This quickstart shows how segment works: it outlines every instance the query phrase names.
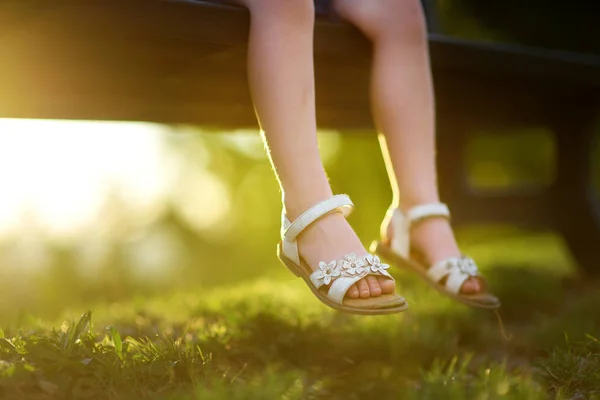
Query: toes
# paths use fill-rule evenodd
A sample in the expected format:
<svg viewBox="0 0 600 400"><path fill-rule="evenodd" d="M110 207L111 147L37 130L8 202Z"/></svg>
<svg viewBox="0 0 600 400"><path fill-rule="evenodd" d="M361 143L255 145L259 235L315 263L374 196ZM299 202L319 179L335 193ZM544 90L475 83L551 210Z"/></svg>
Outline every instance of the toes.
<svg viewBox="0 0 600 400"><path fill-rule="evenodd" d="M359 292L360 294L360 298L369 298L370 296L370 291L369 286L366 280L362 279L357 283Z"/></svg>
<svg viewBox="0 0 600 400"><path fill-rule="evenodd" d="M478 279L474 277L469 277L463 284L461 288L461 293L466 294L474 294L478 293L482 291L482 286L479 280L480 279Z"/></svg>
<svg viewBox="0 0 600 400"><path fill-rule="evenodd" d="M381 289L381 293L384 294L389 294L394 292L395 290L395 283L393 280L380 276L378 277L377 278L378 282Z"/></svg>
<svg viewBox="0 0 600 400"><path fill-rule="evenodd" d="M376 297L381 295L382 291L378 280L376 276L369 275L366 278L367 283L369 287L370 295L371 296Z"/></svg>
<svg viewBox="0 0 600 400"><path fill-rule="evenodd" d="M347 290L346 296L350 298L355 299L359 298L359 290L356 284L354 285L352 285L348 291Z"/></svg>

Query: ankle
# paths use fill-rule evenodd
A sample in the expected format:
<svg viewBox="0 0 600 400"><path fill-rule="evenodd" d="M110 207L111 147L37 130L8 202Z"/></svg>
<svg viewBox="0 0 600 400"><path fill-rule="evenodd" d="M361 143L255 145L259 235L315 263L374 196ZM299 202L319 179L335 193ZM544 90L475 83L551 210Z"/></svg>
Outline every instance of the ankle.
<svg viewBox="0 0 600 400"><path fill-rule="evenodd" d="M428 265L434 264L436 262L449 257L459 257L461 253L456 241L451 225L447 219L439 218L432 218L424 220L412 227L410 234L411 237L412 249L422 256L426 260Z"/></svg>
<svg viewBox="0 0 600 400"><path fill-rule="evenodd" d="M283 204L286 216L291 220L295 219L308 209L318 203L332 197L333 193L329 187L315 190L314 186L311 190L296 190L292 192L284 192L283 199Z"/></svg>
<svg viewBox="0 0 600 400"><path fill-rule="evenodd" d="M365 256L367 252L356 234L343 215L339 212L335 212L322 217L306 228L298 237L298 244L299 252L303 259L310 265L314 267L318 266L320 261L329 261L343 257L344 255L353 253L360 257Z"/></svg>
<svg viewBox="0 0 600 400"><path fill-rule="evenodd" d="M432 194L410 197L406 196L400 200L397 204L393 203L392 206L399 209L404 212L406 212L411 209L417 206L427 204L440 203L440 196L436 193L430 193Z"/></svg>

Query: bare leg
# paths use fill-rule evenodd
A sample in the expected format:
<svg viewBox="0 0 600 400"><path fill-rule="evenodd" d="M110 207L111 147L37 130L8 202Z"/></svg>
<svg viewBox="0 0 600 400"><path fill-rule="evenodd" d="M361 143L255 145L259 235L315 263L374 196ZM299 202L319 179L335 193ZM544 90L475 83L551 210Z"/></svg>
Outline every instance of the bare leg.
<svg viewBox="0 0 600 400"><path fill-rule="evenodd" d="M427 43L426 28L420 0L336 0L336 7L341 14L356 25L374 42L374 56L372 80L372 95L373 113L378 130L384 134L379 137L393 192L393 206L406 210L416 205L439 201L435 157L435 121L434 99ZM459 256L460 252L449 223L442 219L429 219L418 224L411 231L412 243L425 257L430 264L451 256ZM476 293L482 289L478 278L469 278L460 289L464 293Z"/></svg>
<svg viewBox="0 0 600 400"><path fill-rule="evenodd" d="M282 190L284 206L288 217L293 220L309 207L332 196L332 192L320 158L316 132L313 50L314 8L313 0L243 0L251 13L251 25L248 66L250 86L255 106L272 163ZM332 260L352 252L362 256L366 252L359 239L343 216L337 212L319 220L304 232L298 239L301 257L312 267L316 268L321 260ZM363 279L346 294L351 297L365 297L381 295L382 291L377 279ZM395 290L390 280L384 289L388 292Z"/></svg>

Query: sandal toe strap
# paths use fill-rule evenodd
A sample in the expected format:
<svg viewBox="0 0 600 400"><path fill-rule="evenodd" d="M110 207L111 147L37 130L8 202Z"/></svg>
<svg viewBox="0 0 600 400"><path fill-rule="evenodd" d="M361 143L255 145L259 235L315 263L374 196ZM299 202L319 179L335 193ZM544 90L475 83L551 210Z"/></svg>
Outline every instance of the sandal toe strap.
<svg viewBox="0 0 600 400"><path fill-rule="evenodd" d="M342 259L338 260L334 260L328 263L324 262L319 262L319 268L310 275L310 279L312 283L317 289L327 285L331 285L328 292L328 297L338 304L342 304L344 297L351 286L368 275L378 275L394 280L387 270L389 265L381 263L380 259L375 255L369 254L362 258L357 257L353 254L348 254Z"/></svg>
<svg viewBox="0 0 600 400"><path fill-rule="evenodd" d="M355 276L353 277L342 277L336 280L332 283L328 292L328 297L334 302L338 304L342 304L346 294L350 287L364 277Z"/></svg>
<svg viewBox="0 0 600 400"><path fill-rule="evenodd" d="M448 291L455 294L459 294L461 288L463 284L470 276L454 269L449 275L445 285Z"/></svg>
<svg viewBox="0 0 600 400"><path fill-rule="evenodd" d="M471 258L467 257L453 257L442 260L428 269L427 274L434 282L439 282L447 276L445 286L447 290L455 294L459 294L461 288L464 282L469 278L479 275L477 266Z"/></svg>

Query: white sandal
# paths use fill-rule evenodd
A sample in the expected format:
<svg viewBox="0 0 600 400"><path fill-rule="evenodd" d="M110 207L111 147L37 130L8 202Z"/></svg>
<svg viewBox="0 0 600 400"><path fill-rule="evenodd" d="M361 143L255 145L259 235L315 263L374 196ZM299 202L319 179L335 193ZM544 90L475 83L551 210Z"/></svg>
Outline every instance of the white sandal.
<svg viewBox="0 0 600 400"><path fill-rule="evenodd" d="M320 261L318 270L313 271L299 255L297 238L300 233L319 218L334 212L342 212L343 216L348 216L354 208L353 203L347 195L337 195L315 205L306 211L291 223L283 211L282 214L282 227L281 231L282 239L278 246L278 255L281 261L297 276L303 279L318 299L328 306L347 313L372 315L398 313L407 309L408 305L404 298L394 293L363 299L354 299L346 298L346 292L358 281L368 275L384 276L389 279L394 279L386 270L389 266L381 263L378 257L370 254L360 258L353 254L349 254L340 259L329 262Z"/></svg>
<svg viewBox="0 0 600 400"><path fill-rule="evenodd" d="M399 267L416 273L434 288L440 292L463 303L476 307L490 309L498 309L501 304L498 298L486 291L475 294L461 294L460 290L463 284L468 278L480 276L475 262L467 256L457 257L451 257L438 262L428 268L424 263L411 256L410 235L410 229L412 225L428 218L450 218L449 208L443 203L432 203L417 206L407 211L406 215L398 209L392 209L388 210L391 226L382 226L382 241L374 241L370 250L389 260Z"/></svg>

